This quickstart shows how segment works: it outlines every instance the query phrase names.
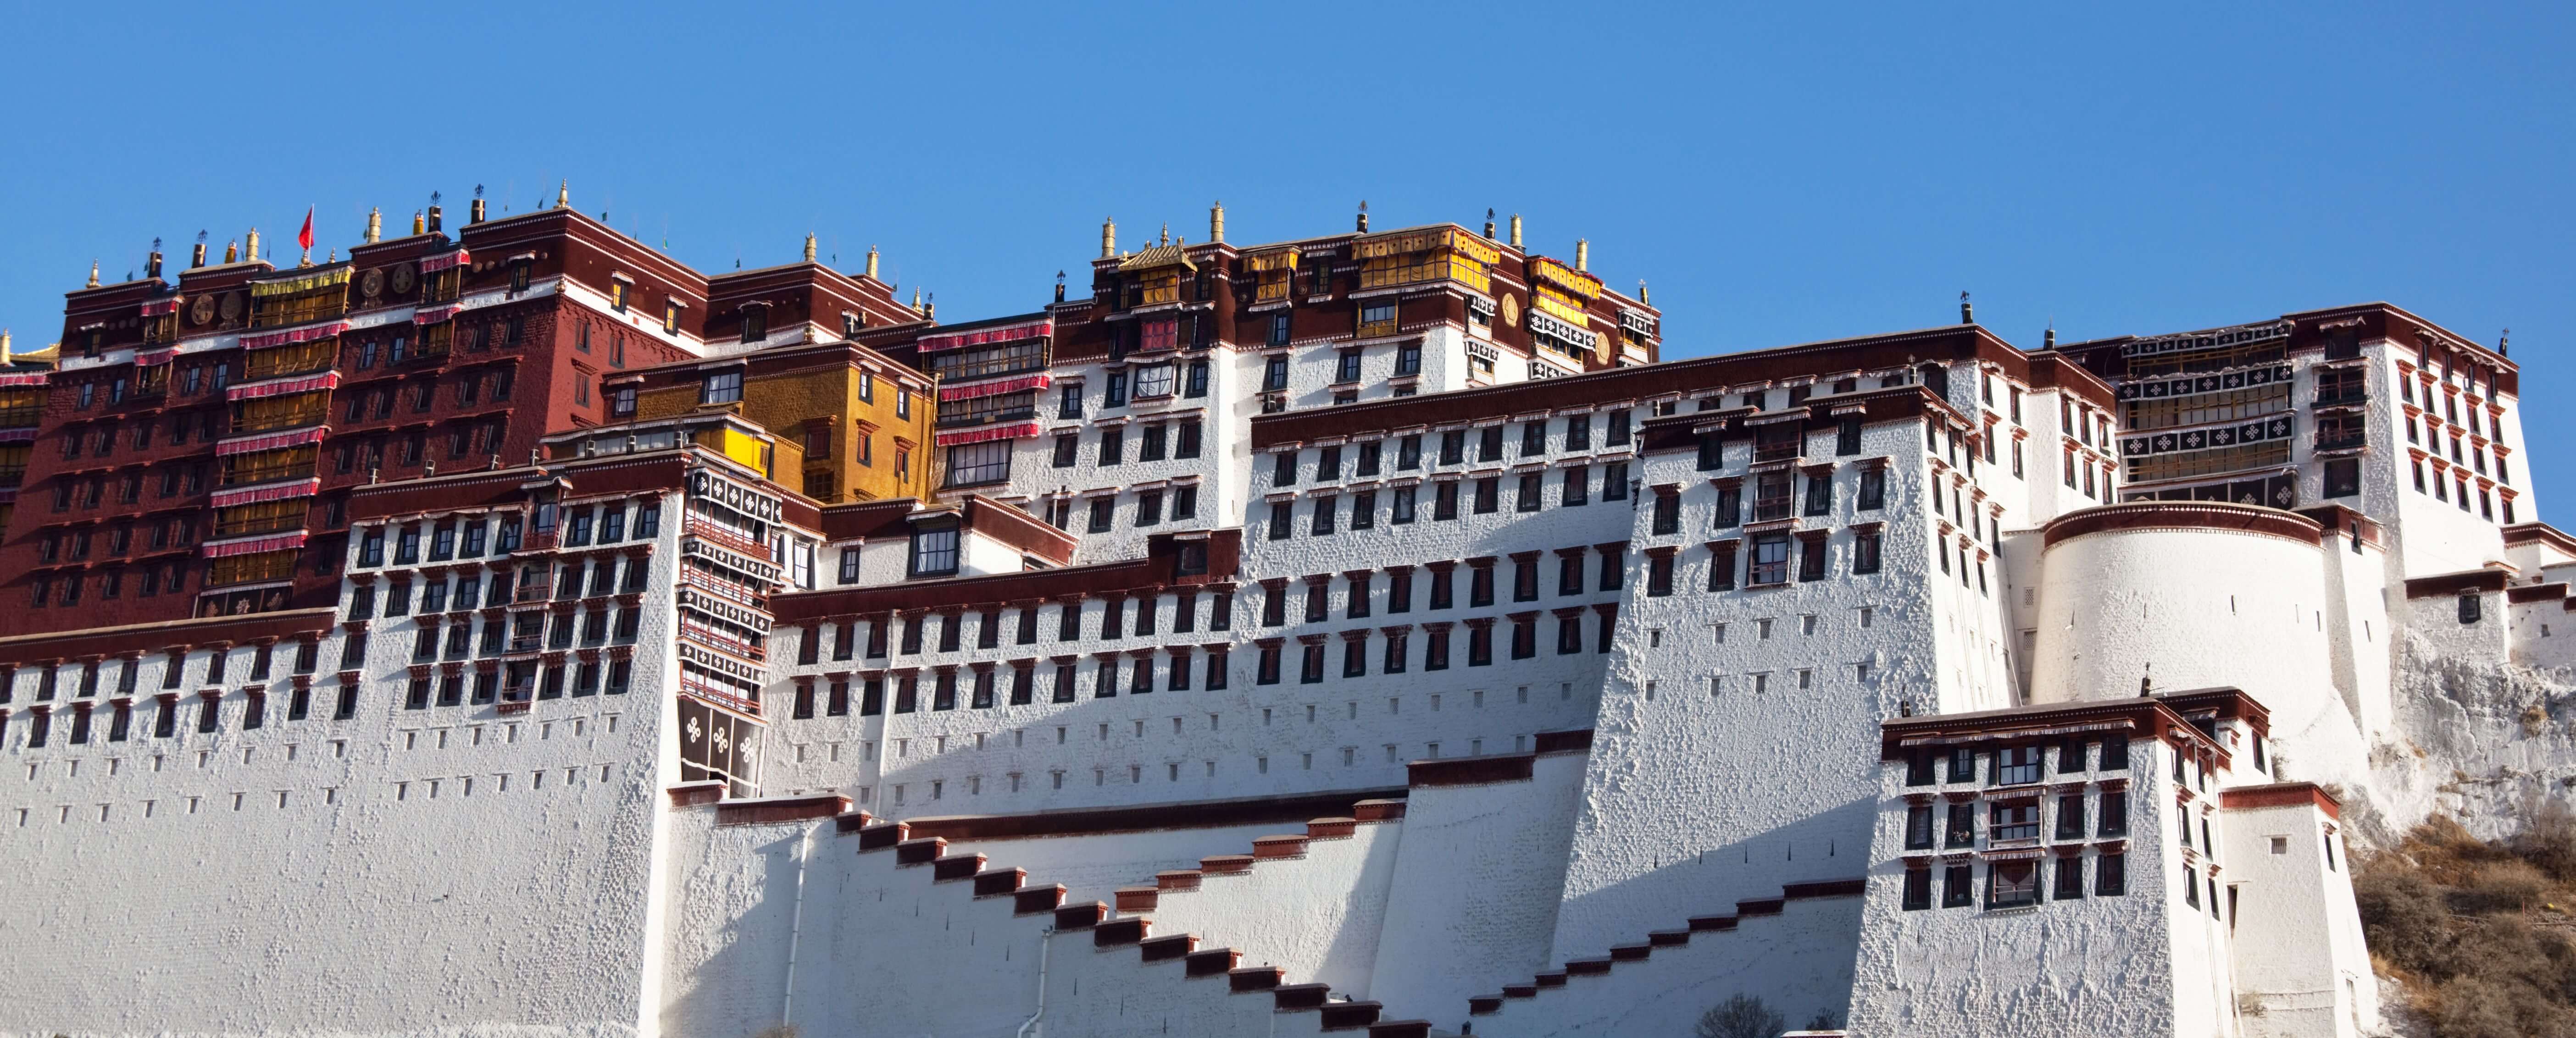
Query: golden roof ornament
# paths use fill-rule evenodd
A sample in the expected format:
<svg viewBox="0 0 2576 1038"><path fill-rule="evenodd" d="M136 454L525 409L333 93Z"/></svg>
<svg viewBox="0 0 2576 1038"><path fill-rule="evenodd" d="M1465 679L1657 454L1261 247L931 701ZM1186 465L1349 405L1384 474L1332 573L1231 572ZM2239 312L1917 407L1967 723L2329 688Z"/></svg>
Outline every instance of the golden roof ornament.
<svg viewBox="0 0 2576 1038"><path fill-rule="evenodd" d="M1221 199L1212 204L1210 216L1210 242L1220 244L1224 242L1225 226L1225 214Z"/></svg>
<svg viewBox="0 0 2576 1038"><path fill-rule="evenodd" d="M1521 215L1516 213L1510 217L1509 226L1509 244L1515 248L1521 248L1523 244L1523 224Z"/></svg>
<svg viewBox="0 0 2576 1038"><path fill-rule="evenodd" d="M814 263L817 258L817 240L816 235L810 233L804 238L803 261L807 263Z"/></svg>
<svg viewBox="0 0 2576 1038"><path fill-rule="evenodd" d="M568 208L569 204L568 197L568 178L560 182L558 194L555 204L557 208Z"/></svg>
<svg viewBox="0 0 2576 1038"><path fill-rule="evenodd" d="M867 277L874 279L879 278L879 251L875 245L871 244L866 255L864 272Z"/></svg>
<svg viewBox="0 0 2576 1038"><path fill-rule="evenodd" d="M99 261L94 259L92 268L88 276L86 287L91 288L101 287L99 274L100 266Z"/></svg>
<svg viewBox="0 0 2576 1038"><path fill-rule="evenodd" d="M364 239L366 243L376 243L381 239L382 225L380 209L371 207Z"/></svg>
<svg viewBox="0 0 2576 1038"><path fill-rule="evenodd" d="M1116 250L1116 226L1113 218L1104 218L1101 233L1101 247L1100 258L1112 258L1117 255Z"/></svg>
<svg viewBox="0 0 2576 1038"><path fill-rule="evenodd" d="M228 241L223 261L227 264L239 261L239 243L237 239Z"/></svg>

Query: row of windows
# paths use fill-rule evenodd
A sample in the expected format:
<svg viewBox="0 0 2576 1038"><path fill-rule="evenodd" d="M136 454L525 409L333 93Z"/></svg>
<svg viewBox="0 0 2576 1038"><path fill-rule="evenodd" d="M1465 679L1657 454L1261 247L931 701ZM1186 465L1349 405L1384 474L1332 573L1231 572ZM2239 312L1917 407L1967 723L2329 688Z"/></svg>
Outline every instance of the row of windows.
<svg viewBox="0 0 2576 1038"><path fill-rule="evenodd" d="M1564 418L1555 437L1565 451L1579 452L1592 450L1593 415L1577 415ZM1430 463L1438 467L1466 464L1469 429L1440 432ZM1380 475L1384 464L1385 441L1367 441L1352 445L1347 453L1353 464L1352 476L1362 478ZM1496 424L1477 430L1475 461L1481 463L1506 461L1507 429ZM1533 458L1549 453L1552 423L1541 420L1522 423L1518 457ZM1394 471L1414 471L1425 467L1425 434L1410 434L1395 440ZM1342 445L1315 448L1317 460L1311 478L1322 484L1341 480L1346 453ZM1295 486L1300 480L1304 451L1281 451L1274 455L1273 486ZM1621 410L1607 414L1601 442L1604 447L1620 447L1632 443L1631 412Z"/></svg>
<svg viewBox="0 0 2576 1038"><path fill-rule="evenodd" d="M2107 790L2098 794L2098 813L2088 820L2086 797L2080 793L2058 795L2054 838L2058 840L2123 837L2128 834L2128 807L2126 790ZM1988 803L1987 846L1997 843L2040 840L2042 830L2040 800L2035 794L2027 799ZM1973 849L1977 847L1977 803L1948 803L1939 832L1940 849ZM1904 846L1910 851L1935 848L1935 806L1928 803L1909 805Z"/></svg>
<svg viewBox="0 0 2576 1038"><path fill-rule="evenodd" d="M2450 460L2456 465L2466 464L2482 475L2488 473L2488 451L2482 439L2472 439L2464 458L2462 438L2455 434L2448 438ZM2504 451L2500 446L2494 458L2494 473L2499 483L2510 485L2510 470ZM2409 444L2420 444L2416 418L2410 416L2405 419L2405 431ZM2439 439L2437 434L2437 449L2434 453L2438 455Z"/></svg>
<svg viewBox="0 0 2576 1038"><path fill-rule="evenodd" d="M566 667L562 664L547 664L540 673L533 661L512 664L506 673L498 669L479 670L474 676L469 701L466 677L461 671L442 674L435 681L429 676L413 677L408 684L403 709L420 711L434 705L442 707L528 701L563 698L566 693ZM573 669L570 696L583 697L601 694L621 695L631 691L632 660L617 659L606 661L580 661Z"/></svg>
<svg viewBox="0 0 2576 1038"><path fill-rule="evenodd" d="M1345 589L1342 600L1346 618L1365 618L1381 607L1389 615L1414 611L1416 583L1427 585L1427 610L1443 610L1455 607L1455 564L1439 563L1425 567L1419 575L1410 567L1389 570L1383 600L1376 594L1377 576L1368 573L1342 578ZM1621 589L1625 563L1625 551L1575 548L1557 551L1557 595L1581 595L1586 589L1586 556L1597 553L1597 590L1607 592ZM1541 561L1535 552L1512 560L1512 602L1531 602L1541 598ZM1468 608L1492 605L1496 600L1497 567L1491 559L1468 562ZM1332 577L1309 577L1303 592L1301 622L1320 622L1329 618L1334 598ZM1275 579L1262 584L1261 624L1278 627L1288 622L1289 582Z"/></svg>
<svg viewBox="0 0 2576 1038"><path fill-rule="evenodd" d="M1152 399L1179 396L1192 399L1205 397L1208 391L1210 370L1207 359L1196 359L1182 367L1175 362L1145 365L1130 370L1111 370L1104 377L1104 408L1126 407L1131 399ZM1058 419L1082 418L1085 408L1085 382L1074 380L1060 384Z"/></svg>
<svg viewBox="0 0 2576 1038"><path fill-rule="evenodd" d="M1328 537L1346 526L1353 530L1374 529L1380 521L1380 497L1386 498L1385 520L1391 524L1410 524L1419 519L1420 485L1402 485L1382 490L1357 490L1346 495L1323 493L1310 498L1308 534ZM1443 521L1459 519L1463 484L1473 514L1491 514L1501 511L1502 476L1488 476L1465 481L1445 479L1433 482L1432 520ZM1578 507L1590 504L1596 492L1592 465L1573 465L1560 470L1558 507ZM1538 512L1546 505L1546 473L1532 472L1514 476L1514 512ZM1627 461L1599 465L1598 497L1605 502L1628 500L1632 489ZM1294 535L1298 503L1292 500L1269 503L1265 528L1269 540L1286 540ZM1345 519L1342 497L1350 498Z"/></svg>
<svg viewBox="0 0 2576 1038"><path fill-rule="evenodd" d="M72 695L83 699L100 693L106 661L87 663L79 668ZM41 667L32 696L33 702L51 702L60 692L60 680L65 667ZM230 651L208 653L203 674L204 684L219 685L226 681L232 655ZM117 694L131 694L137 689L140 660L119 660L113 688ZM275 646L258 646L252 655L247 679L261 682L270 679ZM169 654L162 668L161 689L181 688L185 676L184 653ZM295 643L294 674L312 674L318 662L318 643L307 641ZM0 704L8 704L14 696L15 671L0 677Z"/></svg>
<svg viewBox="0 0 2576 1038"><path fill-rule="evenodd" d="M1042 629L1050 630L1057 643L1083 640L1087 625L1090 637L1105 640L1153 636L1165 632L1182 635L1198 631L1201 620L1198 592L1172 594L1170 609L1163 609L1164 595L1101 598L1097 609L1087 608L1088 602L1069 602L1053 606L992 607L975 612L912 613L866 621L864 649L859 643L861 621L844 621L829 626L831 661L887 658L891 641L898 656L923 654L926 643L939 652L962 652L967 642L968 618L974 618L974 648L989 649L1002 646L1006 633L1012 645L1039 645ZM1231 629L1232 594L1213 593L1204 618L1206 631L1221 632ZM805 626L799 647L800 664L821 663L825 625ZM844 549L844 572L848 574L854 549ZM1041 615L1052 611L1052 624ZM936 633L926 630L936 622Z"/></svg>
<svg viewBox="0 0 2576 1038"><path fill-rule="evenodd" d="M86 745L102 734L95 731L99 714L105 714L103 742L125 742L136 737L135 723L138 704L121 701L106 704L70 703L63 740L66 745ZM176 738L180 735L181 714L187 709L178 699L162 699L152 706L148 736L152 738ZM29 711L25 725L27 749L45 748L54 740L58 711ZM267 695L259 691L243 695L238 724L242 731L263 729L268 719ZM221 731L223 720L222 696L199 697L192 728L200 734ZM286 721L305 721L312 717L312 689L299 687L287 691ZM347 720L356 716L357 686L348 683L339 687L332 709L332 720ZM5 745L10 717L0 712L0 745Z"/></svg>
<svg viewBox="0 0 2576 1038"><path fill-rule="evenodd" d="M76 574L60 577L41 577L29 582L30 606L37 609L76 606L81 603L88 578ZM145 566L136 568L139 597L154 597L162 593L181 594L187 592L186 584L194 568L173 563L157 567ZM120 568L108 570L97 577L97 595L102 600L116 600L123 597L126 571Z"/></svg>
<svg viewBox="0 0 2576 1038"><path fill-rule="evenodd" d="M458 407L474 407L486 402L501 403L511 400L515 385L515 368L500 367L487 371L467 372L451 380L451 402ZM369 419L385 419L393 416L397 387L378 386L364 391L354 389L345 392L344 421L353 423ZM400 388L414 414L429 413L437 406L438 384L435 380L414 381Z"/></svg>
<svg viewBox="0 0 2576 1038"><path fill-rule="evenodd" d="M1907 759L1906 786L1934 785L1936 764L1945 769L1943 781L1950 783L1977 783L1980 760L1986 765L1986 782L1999 786L2029 784L2042 781L2046 753L2054 753L2057 774L2078 774L2090 771L2096 745L2099 749L2099 771L2126 771L2130 765L2130 745L2127 739L2094 740L2068 736L2048 751L2037 745L2013 747L1983 753L1964 746L1941 750L1926 748L1914 750Z"/></svg>
<svg viewBox="0 0 2576 1038"><path fill-rule="evenodd" d="M578 627L580 646L593 647L610 644L610 610L596 606L582 614L555 613L549 626L547 612L531 610L503 616L489 616L482 619L479 650L475 646L471 618L445 625L443 651L439 624L425 619L416 631L412 662L425 663L442 659L456 661L478 654L485 657L537 651L541 648L560 651L573 648ZM642 608L626 607L615 610L614 643L631 644L638 640ZM756 645L749 650L756 658L759 651ZM544 636L550 625L551 637Z"/></svg>
<svg viewBox="0 0 2576 1038"><path fill-rule="evenodd" d="M1006 688L1008 705L1029 705L1037 701L1039 683L1035 660L1009 663L1007 677L996 668L981 667L961 675L956 668L940 668L930 675L925 704L922 674L895 674L891 686L883 676L862 678L857 689L858 712L863 716L934 711L995 708ZM1218 691L1228 688L1228 650L1219 648L1196 653L1188 649L1169 649L1165 661L1151 655L1098 657L1091 665L1054 664L1047 680L1048 703L1070 703L1078 700L1085 671L1091 676L1088 686L1093 698L1150 694L1159 691L1190 691L1195 676L1205 690ZM841 716L850 713L853 688L849 680L833 680L819 695L824 716ZM818 693L813 683L798 684L789 714L794 720L816 717ZM1194 663L1193 655L1204 656L1204 663Z"/></svg>
<svg viewBox="0 0 2576 1038"><path fill-rule="evenodd" d="M1411 630L1374 631L1343 631L1338 678L1359 678L1369 675L1370 641L1382 642L1380 673L1405 674L1413 663ZM1586 611L1597 630L1590 652L1610 653L1616 618L1615 608L1591 610L1559 610L1554 619L1554 655L1577 655L1585 653ZM1450 669L1453 659L1453 629L1449 623L1424 624L1420 668L1426 672ZM1509 627L1508 657L1517 661L1540 656L1540 619L1533 615L1501 618ZM1465 619L1467 667L1493 665L1495 617ZM1298 647L1300 684L1321 684L1327 676L1328 646L1320 635L1306 637ZM1260 645L1255 684L1280 684L1286 646L1274 640Z"/></svg>
<svg viewBox="0 0 2576 1038"><path fill-rule="evenodd" d="M553 529L560 515L564 547L580 547L631 540L644 541L658 537L660 503L648 502L635 507L630 525L628 506L622 502L605 505L539 506L536 527L541 532ZM493 521L478 517L432 525L427 532L428 561L483 557L488 542L491 554L500 555L519 550L522 544L523 520L512 514ZM393 565L408 566L420 563L424 530L415 523L401 528L394 536ZM361 568L385 565L386 530L378 526L363 532L357 565Z"/></svg>
<svg viewBox="0 0 2576 1038"><path fill-rule="evenodd" d="M483 572L469 572L454 578L434 577L422 584L418 612L423 615L480 608L500 608L514 603L627 594L643 591L649 579L651 558L639 556L625 558L623 581L617 579L619 560L614 557L566 562L549 589L549 568L542 565L520 567L514 580L508 573L494 574L486 590ZM409 579L397 579L389 583L384 599L382 617L393 618L411 613L413 584ZM368 620L374 613L377 597L375 583L356 584L350 595L349 620ZM584 579L585 567L588 573L587 590Z"/></svg>
<svg viewBox="0 0 2576 1038"><path fill-rule="evenodd" d="M2446 474L2438 472L2427 481L2426 462L2419 458L2412 461L2413 487L2420 494L2429 491L2437 500L2453 503L2464 513L2469 512L2472 489L2471 479L2465 470L2453 468ZM2494 497L2489 488L2481 482L2475 488L2477 511L2481 518L2492 521L2497 519ZM2502 522L2508 526L2517 522L2514 498L2506 497L2502 501ZM2358 477L2356 472L2352 481L2357 492Z"/></svg>
<svg viewBox="0 0 2576 1038"><path fill-rule="evenodd" d="M2086 897L2087 861L2084 856L2065 856L2050 860L1996 861L1985 865L1988 876L1985 910L2028 907L2041 904L2040 877L2044 868L2053 876L2048 898L2056 900L2076 900ZM1978 905L1972 864L1955 863L1942 868L1940 908L1975 907ZM2104 853L2091 856L2092 897L2124 896L2126 892L2125 853ZM1933 869L1908 867L1901 897L1903 910L1927 910L1933 907Z"/></svg>
<svg viewBox="0 0 2576 1038"><path fill-rule="evenodd" d="M1136 462L1153 462L1167 459L1196 459L1202 453L1202 423L1194 418L1176 423L1152 423L1138 426ZM1093 464L1102 467L1119 465L1126 461L1126 429L1113 426L1100 429ZM1069 433L1054 437L1051 462L1054 468L1070 468L1078 464L1079 434Z"/></svg>

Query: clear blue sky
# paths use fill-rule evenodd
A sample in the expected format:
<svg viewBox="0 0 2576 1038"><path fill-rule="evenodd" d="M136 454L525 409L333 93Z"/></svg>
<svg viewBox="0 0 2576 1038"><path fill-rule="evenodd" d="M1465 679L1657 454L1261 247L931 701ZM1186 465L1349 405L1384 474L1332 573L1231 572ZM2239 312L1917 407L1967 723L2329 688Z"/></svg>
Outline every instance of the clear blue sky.
<svg viewBox="0 0 2576 1038"><path fill-rule="evenodd" d="M283 255L309 203L324 247L354 242L371 205L398 228L438 189L457 220L474 185L521 212L569 177L574 203L710 272L793 260L809 230L848 268L875 242L893 279L930 288L949 320L1027 310L1046 300L1054 273L1090 258L1105 214L1131 246L1163 224L1201 241L1210 200L1226 202L1233 241L1336 231L1364 198L1379 226L1524 213L1532 247L1562 255L1588 236L1594 270L1618 287L1649 279L1675 357L1951 322L1963 288L1989 327L2032 347L2049 321L2074 338L2188 329L2384 298L2485 342L2512 327L2541 496L2576 491L2576 410L2549 405L2572 391L2569 163L2576 150L2576 16L2567 5L1889 5L1480 5L836 6L805 13L740 2L711 8L361 5L252 13L211 6L12 3L0 57L0 319L32 347L58 336L61 293L79 286L94 256L118 279L162 236L175 264L200 228L220 247L255 224Z"/></svg>

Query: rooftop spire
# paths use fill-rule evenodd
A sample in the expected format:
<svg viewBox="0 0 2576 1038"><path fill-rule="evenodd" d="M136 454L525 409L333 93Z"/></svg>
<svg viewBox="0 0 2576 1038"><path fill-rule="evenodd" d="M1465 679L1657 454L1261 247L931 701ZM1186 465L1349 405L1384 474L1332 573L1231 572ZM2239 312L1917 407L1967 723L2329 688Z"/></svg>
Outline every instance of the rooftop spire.
<svg viewBox="0 0 2576 1038"><path fill-rule="evenodd" d="M1495 210L1489 206L1487 212L1482 235L1490 241L1494 238L1496 233Z"/></svg>
<svg viewBox="0 0 2576 1038"><path fill-rule="evenodd" d="M871 244L866 255L864 272L866 276L873 279L879 277L879 252L875 245Z"/></svg>
<svg viewBox="0 0 2576 1038"><path fill-rule="evenodd" d="M1960 294L1960 311L1962 324L1974 324L1973 310L1969 292L1963 290Z"/></svg>
<svg viewBox="0 0 2576 1038"><path fill-rule="evenodd" d="M1209 239L1211 243L1220 244L1224 242L1225 226L1225 214L1221 199L1212 204L1210 215L1210 232Z"/></svg>
<svg viewBox="0 0 2576 1038"><path fill-rule="evenodd" d="M568 195L568 177L559 183L559 191L555 204L557 208L568 208L569 204Z"/></svg>
<svg viewBox="0 0 2576 1038"><path fill-rule="evenodd" d="M1113 218L1104 218L1101 233L1101 258L1113 258L1116 254L1115 248L1116 236L1116 226Z"/></svg>
<svg viewBox="0 0 2576 1038"><path fill-rule="evenodd" d="M1578 239L1575 265L1576 271L1588 272L1588 258L1589 252L1588 239Z"/></svg>
<svg viewBox="0 0 2576 1038"><path fill-rule="evenodd" d="M95 288L100 286L100 279L99 275L100 267L99 261L94 259L92 268L88 276L86 287Z"/></svg>
<svg viewBox="0 0 2576 1038"><path fill-rule="evenodd" d="M1167 221L1162 225L1158 245L1163 246L1170 246L1171 240Z"/></svg>
<svg viewBox="0 0 2576 1038"><path fill-rule="evenodd" d="M1521 215L1516 213L1509 219L1509 245L1517 249L1523 246L1523 224Z"/></svg>
<svg viewBox="0 0 2576 1038"><path fill-rule="evenodd" d="M805 237L803 251L803 261L807 263L817 262L817 236L810 233Z"/></svg>
<svg viewBox="0 0 2576 1038"><path fill-rule="evenodd" d="M380 209L371 207L364 237L364 241L368 243L376 243L381 239L382 229L382 222Z"/></svg>
<svg viewBox="0 0 2576 1038"><path fill-rule="evenodd" d="M1369 222L1366 202L1363 200L1359 203L1356 221L1356 231L1366 233L1369 229Z"/></svg>

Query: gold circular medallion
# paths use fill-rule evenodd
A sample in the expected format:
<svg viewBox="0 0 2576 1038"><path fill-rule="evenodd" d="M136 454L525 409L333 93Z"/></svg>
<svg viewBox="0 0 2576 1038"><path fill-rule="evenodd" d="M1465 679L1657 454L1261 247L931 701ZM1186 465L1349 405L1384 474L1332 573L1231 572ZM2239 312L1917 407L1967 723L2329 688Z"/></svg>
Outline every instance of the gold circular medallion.
<svg viewBox="0 0 2576 1038"><path fill-rule="evenodd" d="M362 277L360 286L362 295L371 301L380 296L385 286L385 275L382 268L368 270Z"/></svg>
<svg viewBox="0 0 2576 1038"><path fill-rule="evenodd" d="M1507 293L1501 296L1501 308L1503 323L1508 326L1518 326L1520 319L1519 306L1515 296Z"/></svg>
<svg viewBox="0 0 2576 1038"><path fill-rule="evenodd" d="M411 263L401 263L392 268L391 279L391 291L398 295L408 293L413 287L416 271Z"/></svg>
<svg viewBox="0 0 2576 1038"><path fill-rule="evenodd" d="M221 317L227 322L239 320L245 311L244 294L237 292L224 294L220 302Z"/></svg>
<svg viewBox="0 0 2576 1038"><path fill-rule="evenodd" d="M190 306L191 320L193 324L200 325L210 324L215 318L216 310L216 298L211 295L198 295Z"/></svg>

